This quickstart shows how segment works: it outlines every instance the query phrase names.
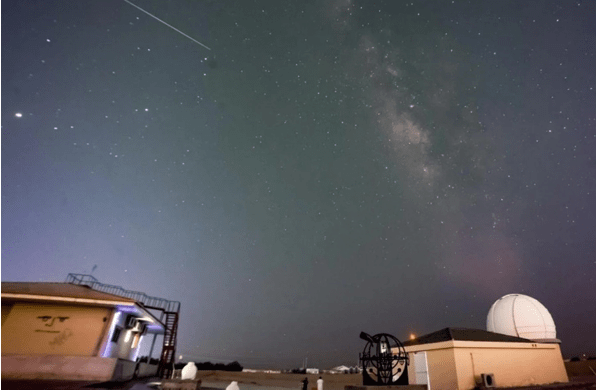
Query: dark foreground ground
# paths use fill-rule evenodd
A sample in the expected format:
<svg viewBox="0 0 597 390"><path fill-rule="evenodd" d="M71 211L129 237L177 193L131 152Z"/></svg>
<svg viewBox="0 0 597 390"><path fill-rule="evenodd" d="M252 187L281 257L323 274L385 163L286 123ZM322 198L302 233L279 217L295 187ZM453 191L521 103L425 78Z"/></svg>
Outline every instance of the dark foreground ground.
<svg viewBox="0 0 597 390"><path fill-rule="evenodd" d="M83 381L40 380L1 380L1 390L105 390L109 389L120 390L130 390L135 388L142 388L142 385L152 382L160 381L160 378L144 378L125 382L108 382L102 383Z"/></svg>
<svg viewBox="0 0 597 390"><path fill-rule="evenodd" d="M224 389L233 380L237 381L241 390L276 389L291 389L300 390L301 381L307 376L309 380L309 390L316 389L316 381L320 375L278 374L250 373L214 371L199 371L199 375L202 381L202 389L207 390ZM149 388L145 384L161 381L159 378L145 378L137 380L117 383L105 383L95 384L88 382L62 381L20 380L2 380L1 384L2 390L109 390L145 390ZM566 384L512 388L506 388L511 390L595 390L595 376L570 377L571 382ZM323 374L324 384L324 390L344 390L344 385L361 385L361 378L360 374L349 375L340 375Z"/></svg>
<svg viewBox="0 0 597 390"><path fill-rule="evenodd" d="M90 390L95 388L97 390L97 387L89 387L94 383L83 381L71 381L49 380L1 380L1 388L8 390L41 390L45 389L52 390L76 390L83 389ZM112 389L130 389L136 382L127 382L114 385L119 387L109 387Z"/></svg>

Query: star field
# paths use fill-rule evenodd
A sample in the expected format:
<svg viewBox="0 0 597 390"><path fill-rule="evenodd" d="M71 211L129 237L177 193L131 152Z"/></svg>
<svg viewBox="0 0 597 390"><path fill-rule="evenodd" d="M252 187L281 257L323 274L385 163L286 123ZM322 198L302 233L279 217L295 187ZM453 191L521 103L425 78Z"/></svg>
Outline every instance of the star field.
<svg viewBox="0 0 597 390"><path fill-rule="evenodd" d="M10 2L3 4L2 135L2 281L63 281L69 272L92 273L99 281L182 302L177 353L196 361L238 361L246 367L293 368L306 358L317 368L356 364L362 345L358 332L388 332L402 339L448 327L484 328L490 304L507 293L524 293L541 301L553 315L565 357L595 353L595 7L591 1L470 2L466 1L361 2L352 0L294 1L165 2L150 0L132 2L194 39L188 38L125 2L116 0L57 3Z"/></svg>

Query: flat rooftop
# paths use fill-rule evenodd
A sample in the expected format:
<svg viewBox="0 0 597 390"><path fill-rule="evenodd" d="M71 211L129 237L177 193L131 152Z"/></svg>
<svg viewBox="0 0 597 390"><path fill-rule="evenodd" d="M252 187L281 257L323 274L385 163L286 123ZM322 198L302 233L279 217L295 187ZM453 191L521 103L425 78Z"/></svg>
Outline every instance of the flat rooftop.
<svg viewBox="0 0 597 390"><path fill-rule="evenodd" d="M2 299L8 299L12 298L38 300L68 300L73 299L80 300L81 303L94 303L112 304L116 305L119 304L132 305L138 302L132 299L94 290L87 286L67 283L39 282L1 282L1 291Z"/></svg>

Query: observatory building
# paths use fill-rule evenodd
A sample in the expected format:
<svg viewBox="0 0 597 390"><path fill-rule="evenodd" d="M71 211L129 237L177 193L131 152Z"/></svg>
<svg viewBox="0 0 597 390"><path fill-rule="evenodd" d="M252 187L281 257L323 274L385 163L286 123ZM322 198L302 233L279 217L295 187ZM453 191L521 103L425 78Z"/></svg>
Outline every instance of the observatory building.
<svg viewBox="0 0 597 390"><path fill-rule="evenodd" d="M487 319L487 331L538 341L549 342L560 342L556 338L556 328L552 317L548 311L540 302L533 298L522 294L510 294L498 299L491 307Z"/></svg>
<svg viewBox="0 0 597 390"><path fill-rule="evenodd" d="M2 306L1 334L2 338L1 365L2 379L53 379L97 382L115 380L128 380L134 377L151 376L167 371L174 356L179 303L147 296L143 293L125 290L120 287L102 284L90 275L69 274L65 283L2 282L1 290ZM139 359L142 353L146 355L146 359ZM150 359L153 355L160 358Z"/></svg>
<svg viewBox="0 0 597 390"><path fill-rule="evenodd" d="M559 382L569 382L556 333L554 321L545 307L535 299L521 294L509 294L499 299L491 306L487 319L487 330L456 328L447 328L404 342L404 348L409 358L408 375L410 384L427 384L430 390L438 390L471 389L479 385L487 387L508 387L545 384Z"/></svg>

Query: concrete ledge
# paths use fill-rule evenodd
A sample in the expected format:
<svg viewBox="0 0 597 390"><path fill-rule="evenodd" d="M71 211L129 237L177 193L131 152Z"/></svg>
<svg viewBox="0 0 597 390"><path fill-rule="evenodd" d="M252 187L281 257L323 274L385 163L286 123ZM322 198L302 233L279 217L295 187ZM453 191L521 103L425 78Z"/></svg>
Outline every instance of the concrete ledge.
<svg viewBox="0 0 597 390"><path fill-rule="evenodd" d="M111 380L117 363L117 358L107 358L76 356L46 355L3 355L1 358L1 371L2 379L26 379L59 380L96 381L107 381Z"/></svg>
<svg viewBox="0 0 597 390"><path fill-rule="evenodd" d="M351 385L345 386L345 390L427 390L427 385L418 385L412 384L414 385L406 385L384 386L357 386Z"/></svg>
<svg viewBox="0 0 597 390"><path fill-rule="evenodd" d="M160 385L160 389L169 390L200 390L202 381L197 379L193 380L169 379L164 379Z"/></svg>

